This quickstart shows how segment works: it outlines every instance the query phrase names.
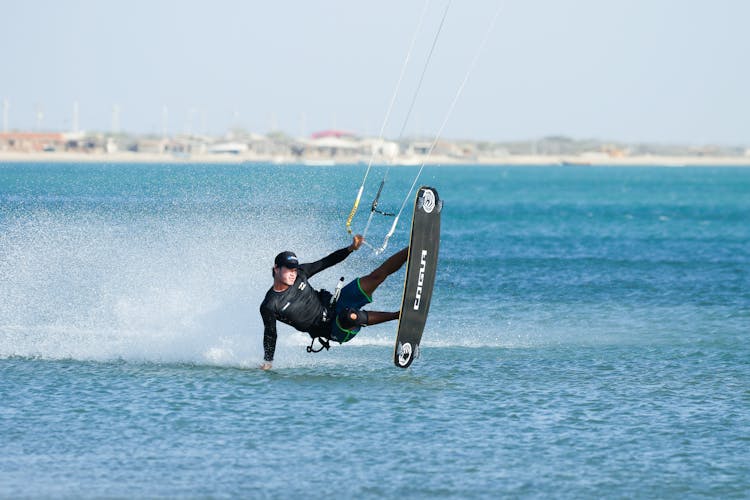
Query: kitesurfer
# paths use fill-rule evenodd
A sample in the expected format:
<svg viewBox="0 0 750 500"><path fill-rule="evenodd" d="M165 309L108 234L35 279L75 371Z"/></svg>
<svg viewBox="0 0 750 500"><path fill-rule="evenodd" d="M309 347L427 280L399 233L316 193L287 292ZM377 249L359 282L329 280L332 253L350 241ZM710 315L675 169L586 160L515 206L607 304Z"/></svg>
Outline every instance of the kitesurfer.
<svg viewBox="0 0 750 500"><path fill-rule="evenodd" d="M341 262L364 243L362 235L355 235L351 244L315 262L300 264L296 255L290 251L281 252L275 258L272 271L273 285L268 291L260 307L260 311L264 326L263 344L264 360L260 368L266 370L272 367L277 339L276 320L280 321L308 334L314 339L334 340L340 343L349 341L360 331L361 327L398 319L400 312L365 311L360 308L372 302L372 294L386 278L402 267L408 256L408 247L394 254L368 275L357 278L343 287L337 300L332 304L332 294L324 290L315 290L307 280L314 275Z"/></svg>

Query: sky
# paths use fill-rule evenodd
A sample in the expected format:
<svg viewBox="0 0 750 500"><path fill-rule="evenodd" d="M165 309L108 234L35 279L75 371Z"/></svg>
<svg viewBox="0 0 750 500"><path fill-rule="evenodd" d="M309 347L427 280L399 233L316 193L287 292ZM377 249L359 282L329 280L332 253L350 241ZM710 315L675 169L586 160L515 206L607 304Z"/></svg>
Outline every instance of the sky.
<svg viewBox="0 0 750 500"><path fill-rule="evenodd" d="M280 130L294 136L306 136L318 130L339 129L378 137L412 39L415 43L383 136L395 140L403 128L404 135L443 138L497 141L528 140L552 135L632 142L750 145L750 29L750 2L739 0L473 0L317 0L257 1L33 0L0 0L0 97L7 105L5 116L9 130L73 130L76 103L79 130L169 134L190 132L222 135L234 127L258 133ZM418 93L416 87L447 5L447 15ZM482 42L497 12L496 21L483 46ZM415 95L413 110L407 121L407 111Z"/></svg>

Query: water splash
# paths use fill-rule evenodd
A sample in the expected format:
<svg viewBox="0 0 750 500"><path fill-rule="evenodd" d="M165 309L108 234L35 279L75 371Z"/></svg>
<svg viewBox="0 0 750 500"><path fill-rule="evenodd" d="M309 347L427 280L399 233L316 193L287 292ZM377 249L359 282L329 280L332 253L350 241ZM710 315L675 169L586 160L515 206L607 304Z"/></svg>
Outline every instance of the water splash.
<svg viewBox="0 0 750 500"><path fill-rule="evenodd" d="M239 214L235 218L195 214L132 215L127 219L95 212L35 210L27 213L17 213L3 222L5 230L0 236L0 357L14 356L103 360L114 359L160 361L181 361L222 364L241 364L260 357L259 333L262 329L257 308L269 283L268 271L276 250L298 243L283 224L263 214ZM321 247L336 247L323 239L306 248L314 255L325 252ZM327 232L313 219L300 222L323 236Z"/></svg>

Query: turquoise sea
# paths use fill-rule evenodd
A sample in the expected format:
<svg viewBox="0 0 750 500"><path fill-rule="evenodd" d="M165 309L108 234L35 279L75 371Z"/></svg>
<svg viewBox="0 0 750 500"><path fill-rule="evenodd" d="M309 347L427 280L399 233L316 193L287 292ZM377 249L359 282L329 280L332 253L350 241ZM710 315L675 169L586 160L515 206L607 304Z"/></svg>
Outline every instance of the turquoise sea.
<svg viewBox="0 0 750 500"><path fill-rule="evenodd" d="M364 173L365 166L65 164L0 164L0 498L198 497L301 498L750 498L750 168L632 168L464 166L426 167L420 182L436 187L444 201L441 262L420 358L406 371L392 366L394 323L367 328L352 342L316 355L305 353L306 336L282 327L273 371L260 372L262 328L258 307L269 285L273 255L288 248L309 262L351 242L343 226ZM311 280L315 286L332 289L340 276L352 278L370 271L385 257L363 249ZM397 210L410 186L416 167L392 168L379 207ZM403 282L403 270L376 291L374 308L396 310ZM354 228L362 230L383 168L373 170ZM407 242L409 205L387 251L395 251ZM377 218L366 236L378 244L392 222Z"/></svg>

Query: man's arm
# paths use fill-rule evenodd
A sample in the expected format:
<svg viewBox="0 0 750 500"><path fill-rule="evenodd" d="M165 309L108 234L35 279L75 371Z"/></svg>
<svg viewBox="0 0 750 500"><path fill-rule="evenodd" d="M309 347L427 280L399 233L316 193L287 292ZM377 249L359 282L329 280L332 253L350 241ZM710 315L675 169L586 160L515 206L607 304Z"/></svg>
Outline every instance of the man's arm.
<svg viewBox="0 0 750 500"><path fill-rule="evenodd" d="M311 263L301 264L300 268L310 277L326 269L343 261L353 252L359 249L365 239L360 235L355 235L351 244L347 247L342 248L319 260Z"/></svg>
<svg viewBox="0 0 750 500"><path fill-rule="evenodd" d="M270 311L266 310L261 304L261 315L263 320L264 326L263 346L264 352L264 362L261 366L262 369L266 370L271 368L274 356L277 338L276 321L274 314Z"/></svg>

